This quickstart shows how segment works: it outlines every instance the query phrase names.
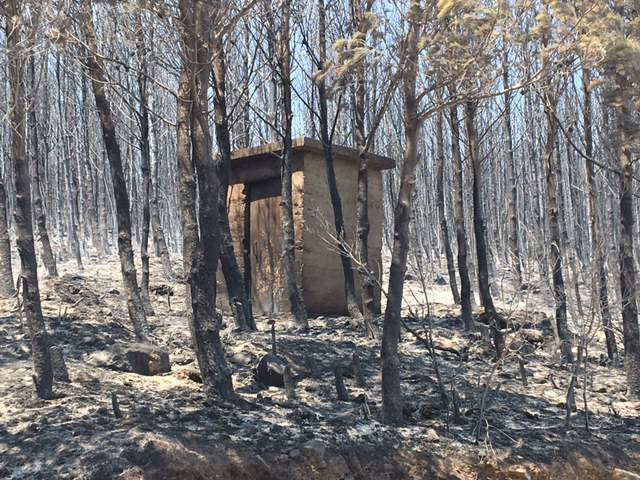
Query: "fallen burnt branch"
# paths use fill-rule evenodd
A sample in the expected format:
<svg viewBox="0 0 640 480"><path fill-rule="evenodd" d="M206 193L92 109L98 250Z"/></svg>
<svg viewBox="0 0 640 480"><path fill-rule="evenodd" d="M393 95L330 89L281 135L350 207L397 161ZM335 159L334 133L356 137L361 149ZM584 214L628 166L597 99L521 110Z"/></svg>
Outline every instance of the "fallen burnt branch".
<svg viewBox="0 0 640 480"><path fill-rule="evenodd" d="M401 320L402 326L419 341L424 344L428 348L432 348L435 350L451 353L460 357L463 357L467 353L468 347L458 348L452 342L447 339L434 339L431 341L421 335L416 330L411 327L403 320Z"/></svg>

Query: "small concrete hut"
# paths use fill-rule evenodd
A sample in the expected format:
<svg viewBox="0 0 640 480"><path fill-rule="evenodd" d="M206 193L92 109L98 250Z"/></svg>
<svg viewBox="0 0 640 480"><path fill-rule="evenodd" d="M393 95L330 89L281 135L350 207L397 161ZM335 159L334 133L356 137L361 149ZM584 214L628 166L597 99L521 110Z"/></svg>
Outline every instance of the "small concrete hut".
<svg viewBox="0 0 640 480"><path fill-rule="evenodd" d="M250 289L254 313L259 314L285 312L289 310L282 258L283 240L281 221L280 144L274 143L235 151L232 155L229 195L229 219L236 257ZM307 312L318 314L346 314L343 273L339 256L328 235L335 234L334 219L330 200L322 142L308 138L299 138L293 141L293 208L297 266ZM358 150L341 146L333 146L334 164L338 189L341 198L347 241L355 245L358 160ZM383 219L381 170L395 167L395 160L377 155L369 154L369 257L376 276L380 277ZM226 291L219 275L220 306L226 308ZM379 308L380 290L376 287L376 301ZM359 286L357 271L355 284Z"/></svg>

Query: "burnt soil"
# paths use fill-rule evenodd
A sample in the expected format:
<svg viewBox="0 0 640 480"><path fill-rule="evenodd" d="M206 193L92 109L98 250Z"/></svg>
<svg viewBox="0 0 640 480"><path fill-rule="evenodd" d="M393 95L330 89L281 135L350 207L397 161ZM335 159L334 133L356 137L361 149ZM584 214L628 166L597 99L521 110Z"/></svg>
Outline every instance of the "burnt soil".
<svg viewBox="0 0 640 480"><path fill-rule="evenodd" d="M379 340L369 339L345 317L311 319L309 332L299 332L286 316L275 320L279 351L290 363L296 383L296 403L288 403L281 388L262 388L253 377L259 358L271 350L267 318L258 318L258 332L235 332L232 319L227 317L223 337L236 390L245 401L241 406L218 401L205 402L185 320L183 285L167 281L152 264L152 286L170 285L174 291L170 308L165 297L151 295L156 315L149 318L154 341L170 353L172 372L150 377L95 367L87 362L88 355L118 342L134 341L120 284L119 266L115 260L91 264L80 274L63 264L61 279L41 279L43 307L51 344L62 346L72 383L55 385L56 399L42 402L34 395L29 340L14 299L0 302L0 478L25 479L76 478L274 479L519 478L631 478L640 473L640 404L625 397L624 369L601 363L602 343L598 337L589 346L587 367L579 370L576 385L576 406L567 425L565 404L572 366L560 366L550 320L545 312L516 309L505 313L515 327L508 340L508 355L497 366L490 345L477 334L464 334L457 306L433 302L404 321L424 339L431 324L439 375L450 406L445 407L433 359L424 341L403 329L401 342L403 395L406 401L406 424L396 428L381 423ZM338 401L334 384L334 366L344 366L346 386L352 401ZM367 386L358 387L349 367L353 353L359 357ZM114 417L111 395L115 392L123 417ZM523 361L528 385L521 380L519 359ZM455 395L460 413L455 419L451 406Z"/></svg>

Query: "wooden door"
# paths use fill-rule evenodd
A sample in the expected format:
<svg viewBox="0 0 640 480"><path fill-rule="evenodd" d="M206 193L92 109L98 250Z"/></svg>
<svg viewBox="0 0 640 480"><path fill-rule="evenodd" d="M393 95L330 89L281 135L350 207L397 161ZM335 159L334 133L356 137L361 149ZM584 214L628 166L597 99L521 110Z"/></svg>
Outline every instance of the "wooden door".
<svg viewBox="0 0 640 480"><path fill-rule="evenodd" d="M250 211L250 228L251 288L254 313L259 314L277 313L287 311L288 302L285 293L284 269L282 260L283 240L281 223L280 190L280 182L279 177L259 182L252 183L249 191Z"/></svg>

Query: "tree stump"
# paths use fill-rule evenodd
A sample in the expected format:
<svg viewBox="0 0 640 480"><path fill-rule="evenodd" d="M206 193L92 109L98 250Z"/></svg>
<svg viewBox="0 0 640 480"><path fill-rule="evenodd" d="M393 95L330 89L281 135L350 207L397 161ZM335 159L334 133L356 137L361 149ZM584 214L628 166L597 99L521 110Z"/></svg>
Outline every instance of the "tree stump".
<svg viewBox="0 0 640 480"><path fill-rule="evenodd" d="M122 414L120 409L119 404L116 393L112 391L111 395L111 399L113 412L115 417L117 418L121 418Z"/></svg>
<svg viewBox="0 0 640 480"><path fill-rule="evenodd" d="M52 346L50 349L52 364L53 368L54 380L59 382L70 383L70 379L62 351L61 347L57 346Z"/></svg>
<svg viewBox="0 0 640 480"><path fill-rule="evenodd" d="M288 364L284 369L283 375L283 379L285 391L286 398L289 403L295 403L297 399L295 392L295 382L292 375L291 369Z"/></svg>
<svg viewBox="0 0 640 480"><path fill-rule="evenodd" d="M338 365L334 367L335 384L338 400L343 401L350 401L350 397L346 388L344 381L342 367Z"/></svg>
<svg viewBox="0 0 640 480"><path fill-rule="evenodd" d="M519 365L519 371L522 383L525 388L528 384L527 375L525 367L524 360L521 358L518 359Z"/></svg>
<svg viewBox="0 0 640 480"><path fill-rule="evenodd" d="M352 357L351 366L357 385L362 388L366 388L367 386L366 382L357 353L354 353Z"/></svg>

